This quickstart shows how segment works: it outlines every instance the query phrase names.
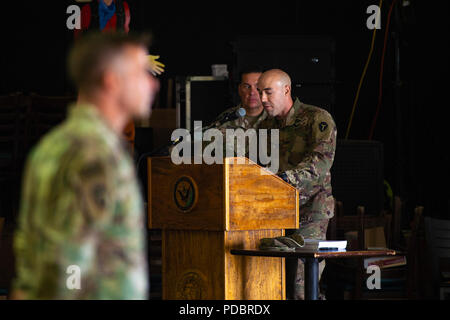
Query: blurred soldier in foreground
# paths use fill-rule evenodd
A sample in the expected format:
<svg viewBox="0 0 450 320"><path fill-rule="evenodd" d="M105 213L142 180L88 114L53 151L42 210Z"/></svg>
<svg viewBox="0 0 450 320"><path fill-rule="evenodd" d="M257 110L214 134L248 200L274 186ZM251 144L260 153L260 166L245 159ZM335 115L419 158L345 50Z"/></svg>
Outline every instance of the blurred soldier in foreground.
<svg viewBox="0 0 450 320"><path fill-rule="evenodd" d="M146 299L148 295L148 279L143 205L132 162L121 135L126 124L134 117L148 117L154 96L159 89L159 84L150 73L151 69L147 55L148 40L119 33L91 34L77 41L69 56L68 67L70 75L79 90L79 100L76 105L71 106L69 115L65 122L46 135L31 153L26 166L22 194L19 225L14 244L17 263L17 277L13 284L13 298L20 299Z"/></svg>
<svg viewBox="0 0 450 320"><path fill-rule="evenodd" d="M262 74L258 82L258 90L261 96L262 103L269 117L259 125L259 129L279 129L279 152L280 156L278 176L298 189L300 201L299 207L300 217L300 229L290 231L311 239L325 239L329 219L334 215L334 200L332 195L330 170L334 159L337 132L334 120L328 112L317 107L300 102L297 97L294 101L291 95L291 79L283 70L273 69ZM286 261L286 279L288 299L304 299L304 267L302 262L294 259L295 263L291 264ZM323 261L320 265L320 276L325 265ZM295 284L295 288L290 288Z"/></svg>

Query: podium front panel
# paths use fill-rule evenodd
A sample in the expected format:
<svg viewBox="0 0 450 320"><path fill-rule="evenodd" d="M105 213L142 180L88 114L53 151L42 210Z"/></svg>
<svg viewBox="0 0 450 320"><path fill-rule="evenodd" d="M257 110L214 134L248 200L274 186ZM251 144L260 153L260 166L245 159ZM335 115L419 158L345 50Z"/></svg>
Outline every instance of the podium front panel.
<svg viewBox="0 0 450 320"><path fill-rule="evenodd" d="M174 165L169 157L148 159L148 202L149 227L158 229L228 231L247 230L298 229L299 213L299 195L297 190L273 174L245 158L225 158L225 164L186 164Z"/></svg>
<svg viewBox="0 0 450 320"><path fill-rule="evenodd" d="M298 228L298 191L278 177L271 174L247 159L242 164L234 163L233 158L225 158L225 164L211 165L173 164L169 157L148 158L149 228L163 229L162 250L163 282L163 299L199 300L204 299L234 299L260 300L285 299L285 287L284 261L280 258L241 257L231 255L230 250L234 248L256 248L261 238L283 236L285 228ZM270 281L261 281L260 274L265 274Z"/></svg>
<svg viewBox="0 0 450 320"><path fill-rule="evenodd" d="M186 164L176 165L172 163L170 158L148 158L149 200L148 206L149 214L149 227L157 229L186 230L225 230L224 200L223 165L198 165Z"/></svg>

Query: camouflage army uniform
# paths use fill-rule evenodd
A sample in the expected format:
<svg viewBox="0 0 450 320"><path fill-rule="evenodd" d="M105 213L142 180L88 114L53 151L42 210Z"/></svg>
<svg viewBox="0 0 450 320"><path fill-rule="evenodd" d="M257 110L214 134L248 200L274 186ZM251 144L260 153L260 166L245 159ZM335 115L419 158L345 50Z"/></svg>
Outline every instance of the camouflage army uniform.
<svg viewBox="0 0 450 320"><path fill-rule="evenodd" d="M291 232L299 233L305 238L326 239L328 220L334 215L334 199L332 195L330 169L333 163L336 145L337 130L333 119L327 111L314 106L303 104L296 98L294 104L285 119L269 118L261 123L260 128L271 129L279 129L279 151L280 157L278 174L284 172L289 183L298 189L300 201L299 207L300 215L300 228ZM295 298L304 298L303 263L299 263L296 281ZM320 274L322 273L324 266L324 260L321 264Z"/></svg>
<svg viewBox="0 0 450 320"><path fill-rule="evenodd" d="M22 292L25 299L147 299L148 282L143 204L132 161L120 137L107 125L95 107L87 105L71 106L69 118L45 137L31 153L26 166L18 230L15 236L14 246L17 262L17 276L12 287ZM80 268L81 289L69 289L66 283L71 275L67 268L74 265Z"/></svg>

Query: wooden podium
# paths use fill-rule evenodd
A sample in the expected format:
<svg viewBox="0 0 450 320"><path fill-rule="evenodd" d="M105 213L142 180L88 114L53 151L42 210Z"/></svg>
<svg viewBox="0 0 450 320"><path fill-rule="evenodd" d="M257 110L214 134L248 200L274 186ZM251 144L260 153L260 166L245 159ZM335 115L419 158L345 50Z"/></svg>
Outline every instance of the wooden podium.
<svg viewBox="0 0 450 320"><path fill-rule="evenodd" d="M283 236L284 230L298 228L298 191L278 177L247 159L239 158L244 164L237 164L238 158L226 158L223 165L189 164L174 165L169 157L163 158L148 158L148 206L149 228L162 230L162 269L163 299L228 300L276 300L285 299L285 272L283 258L250 257L230 255L230 249L250 249L257 248L261 238Z"/></svg>

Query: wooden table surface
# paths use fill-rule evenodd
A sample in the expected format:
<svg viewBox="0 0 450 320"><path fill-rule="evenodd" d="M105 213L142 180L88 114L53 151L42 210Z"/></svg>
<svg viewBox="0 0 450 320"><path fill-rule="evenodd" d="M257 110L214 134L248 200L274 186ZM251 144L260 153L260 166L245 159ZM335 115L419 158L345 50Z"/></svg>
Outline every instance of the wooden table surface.
<svg viewBox="0 0 450 320"><path fill-rule="evenodd" d="M233 249L229 252L234 255L253 256L279 257L292 258L344 258L365 257L388 256L393 256L398 253L394 250L371 250L349 251L309 251L302 249L298 249L295 251L262 250L258 249Z"/></svg>

